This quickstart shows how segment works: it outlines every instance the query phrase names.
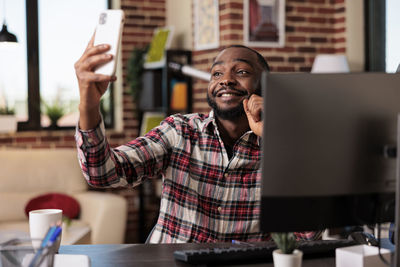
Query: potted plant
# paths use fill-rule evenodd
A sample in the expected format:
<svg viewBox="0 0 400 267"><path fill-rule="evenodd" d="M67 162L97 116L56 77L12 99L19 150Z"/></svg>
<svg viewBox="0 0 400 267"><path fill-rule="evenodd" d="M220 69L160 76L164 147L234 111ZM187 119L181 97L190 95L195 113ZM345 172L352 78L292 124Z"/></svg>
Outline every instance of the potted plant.
<svg viewBox="0 0 400 267"><path fill-rule="evenodd" d="M145 56L148 50L148 46L147 46L143 48L134 48L128 61L127 68L127 80L131 90L130 91L134 102L137 103L140 97L140 95L142 87L142 77L144 70L144 68Z"/></svg>
<svg viewBox="0 0 400 267"><path fill-rule="evenodd" d="M4 107L0 107L0 133L9 133L16 132L17 128L17 118L16 118L14 109L11 109L6 106Z"/></svg>
<svg viewBox="0 0 400 267"><path fill-rule="evenodd" d="M272 233L271 236L279 249L273 250L273 259L275 267L301 267L303 252L297 249L297 243L296 238L293 233L287 232L283 232L279 233Z"/></svg>
<svg viewBox="0 0 400 267"><path fill-rule="evenodd" d="M50 121L50 127L51 129L55 129L59 127L58 126L57 123L59 119L65 115L66 111L66 109L58 100L53 102L52 104L49 104L42 100L44 107L44 114L47 115Z"/></svg>

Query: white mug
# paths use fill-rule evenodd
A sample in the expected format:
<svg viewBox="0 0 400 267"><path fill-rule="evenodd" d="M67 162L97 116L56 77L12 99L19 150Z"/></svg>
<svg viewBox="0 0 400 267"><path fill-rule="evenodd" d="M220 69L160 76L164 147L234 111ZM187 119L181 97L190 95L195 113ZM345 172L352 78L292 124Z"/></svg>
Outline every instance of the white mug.
<svg viewBox="0 0 400 267"><path fill-rule="evenodd" d="M56 225L57 223L61 223L62 219L62 209L41 209L39 210L33 210L29 212L29 220L30 236L32 240L32 244L35 250L39 248L42 240L44 238L50 227ZM56 252L58 252L59 247L61 238L60 237L56 245Z"/></svg>

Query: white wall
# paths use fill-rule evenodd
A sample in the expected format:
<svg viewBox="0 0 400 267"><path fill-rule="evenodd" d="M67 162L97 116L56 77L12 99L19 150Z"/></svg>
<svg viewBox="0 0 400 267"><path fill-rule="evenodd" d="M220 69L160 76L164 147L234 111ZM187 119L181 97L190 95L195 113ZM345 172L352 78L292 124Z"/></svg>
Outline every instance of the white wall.
<svg viewBox="0 0 400 267"><path fill-rule="evenodd" d="M167 17L166 22L167 26L173 26L174 28L173 39L171 45L171 49L181 49L192 50L193 39L192 24L193 23L192 16L192 0L166 0L166 9Z"/></svg>
<svg viewBox="0 0 400 267"><path fill-rule="evenodd" d="M350 71L355 72L364 71L365 61L364 22L364 9L363 0L346 0L346 30L347 28L346 37L347 42L346 45L346 53L349 63Z"/></svg>

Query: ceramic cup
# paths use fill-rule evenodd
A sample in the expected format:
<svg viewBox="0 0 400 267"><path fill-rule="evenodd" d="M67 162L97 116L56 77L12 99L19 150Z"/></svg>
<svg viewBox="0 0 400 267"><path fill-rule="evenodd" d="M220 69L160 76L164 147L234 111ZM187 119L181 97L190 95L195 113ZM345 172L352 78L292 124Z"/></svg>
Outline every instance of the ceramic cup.
<svg viewBox="0 0 400 267"><path fill-rule="evenodd" d="M30 236L32 240L32 244L35 250L40 247L41 241L45 236L50 227L62 221L62 210L58 209L41 209L39 210L33 210L29 212L29 220ZM55 248L57 253L59 248L61 238L59 238Z"/></svg>

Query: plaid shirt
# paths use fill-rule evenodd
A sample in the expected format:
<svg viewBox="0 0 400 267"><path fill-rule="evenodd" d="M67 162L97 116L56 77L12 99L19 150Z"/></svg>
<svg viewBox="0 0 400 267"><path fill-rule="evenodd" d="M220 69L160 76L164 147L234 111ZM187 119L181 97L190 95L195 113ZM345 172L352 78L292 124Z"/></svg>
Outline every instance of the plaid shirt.
<svg viewBox="0 0 400 267"><path fill-rule="evenodd" d="M229 159L217 128L212 110L209 115L195 114L170 116L149 133L115 149L111 149L106 141L103 123L95 130L76 132L79 161L85 177L89 184L96 187L108 187L133 186L148 178L163 176L163 184L159 217L148 240L151 243L214 242L228 242L232 240L253 241L269 240L269 235L259 233L261 160L260 138L250 131L245 133L236 143L233 148L233 157ZM299 238L306 239L315 238L313 233L297 234Z"/></svg>

